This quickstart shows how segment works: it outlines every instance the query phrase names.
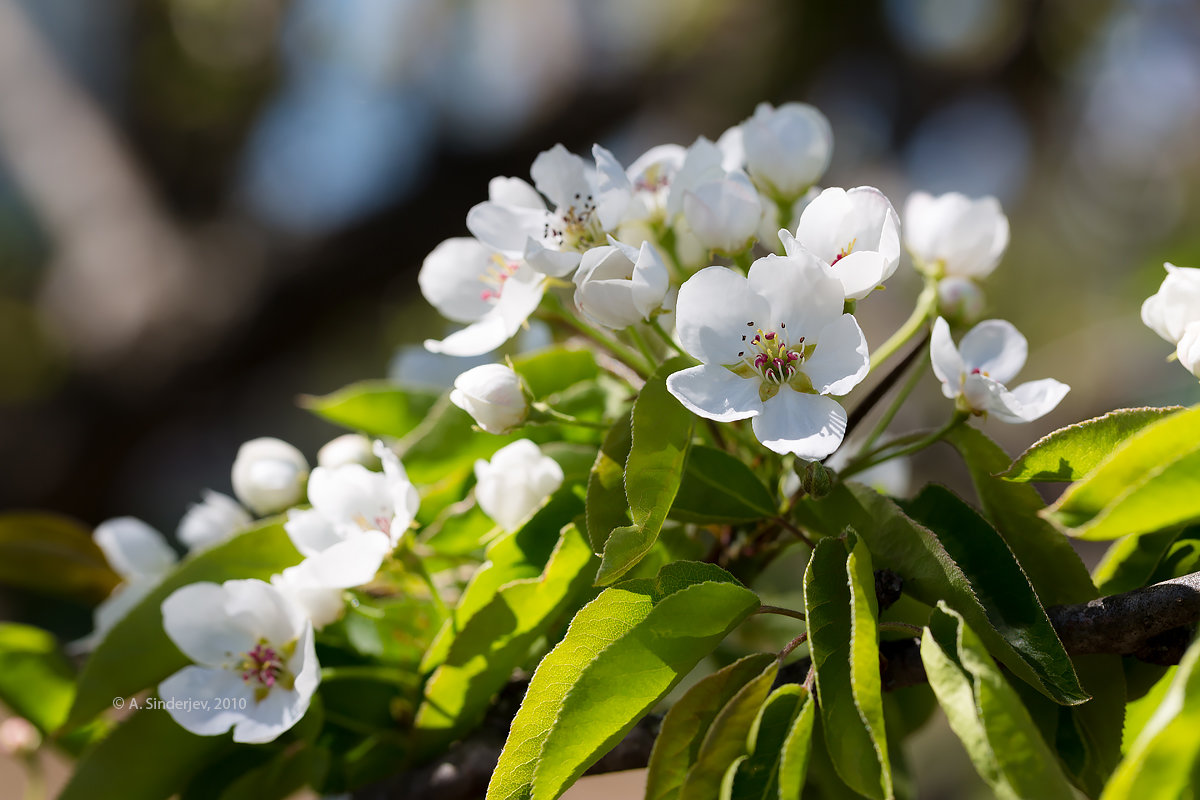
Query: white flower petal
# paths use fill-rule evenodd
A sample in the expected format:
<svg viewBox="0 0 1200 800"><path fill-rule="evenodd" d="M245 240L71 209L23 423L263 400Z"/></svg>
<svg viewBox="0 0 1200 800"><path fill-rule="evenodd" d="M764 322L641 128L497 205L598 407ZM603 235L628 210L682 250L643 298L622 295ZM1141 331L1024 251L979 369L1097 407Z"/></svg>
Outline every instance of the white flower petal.
<svg viewBox="0 0 1200 800"><path fill-rule="evenodd" d="M486 201L471 208L467 214L466 223L471 234L488 248L499 252L511 259L520 259L525 251L526 241L530 236L540 237L550 216L546 210L504 205Z"/></svg>
<svg viewBox="0 0 1200 800"><path fill-rule="evenodd" d="M899 261L899 219L887 198L875 188L864 186L845 191L837 188L824 189L803 211L796 233L797 241L827 263L831 264L837 273L841 261L853 254L867 252L878 253L882 259L878 280L864 289L862 281L870 282L874 275L865 274L866 265L856 264L849 268L843 282L846 286L846 296L859 299L893 274Z"/></svg>
<svg viewBox="0 0 1200 800"><path fill-rule="evenodd" d="M480 508L490 517L507 530L515 530L536 511L543 501L561 485L564 477L560 466L551 459L542 455L536 444L529 440L521 439L498 450L490 461L478 460L475 465L477 481L476 498Z"/></svg>
<svg viewBox="0 0 1200 800"><path fill-rule="evenodd" d="M802 370L812 382L814 388L819 394L845 395L867 375L870 367L868 348L865 337L853 314L845 314L823 328L816 338L816 347L811 357L803 363Z"/></svg>
<svg viewBox="0 0 1200 800"><path fill-rule="evenodd" d="M677 305L676 324L681 344L688 353L707 364L734 364L740 361L739 352L749 350L744 336L753 336L757 328L770 323L770 309L766 300L753 290L746 278L725 267L713 266L700 270L680 287Z"/></svg>
<svg viewBox="0 0 1200 800"><path fill-rule="evenodd" d="M1054 409L1069 391L1069 386L1053 379L1043 379L1022 384L1011 391L1004 390L990 395L987 411L1001 421L1013 423L1028 422L1039 418Z"/></svg>
<svg viewBox="0 0 1200 800"><path fill-rule="evenodd" d="M256 640L265 640L278 644L290 641L298 637L307 624L307 620L300 609L290 602L288 598L267 582L253 579L225 581L221 586L224 596L223 612L231 626L239 627L254 634Z"/></svg>
<svg viewBox="0 0 1200 800"><path fill-rule="evenodd" d="M845 299L862 300L883 283L894 272L897 261L890 261L881 253L869 251L858 251L839 259L832 267L833 272L842 284Z"/></svg>
<svg viewBox="0 0 1200 800"><path fill-rule="evenodd" d="M961 341L959 347L965 371L969 373L977 370L1001 384L1006 384L1014 378L1025 364L1027 356L1027 341L1012 324L1004 320L993 319L981 322L969 331Z"/></svg>
<svg viewBox="0 0 1200 800"><path fill-rule="evenodd" d="M319 511L314 509L299 510L291 509L287 513L288 519L284 524L284 528L296 549L303 555L310 556L320 552L340 542L343 538L337 527Z"/></svg>
<svg viewBox="0 0 1200 800"><path fill-rule="evenodd" d="M488 199L494 203L521 208L526 208L545 211L545 202L532 185L522 179L514 177L495 177L489 181L488 190Z"/></svg>
<svg viewBox="0 0 1200 800"><path fill-rule="evenodd" d="M702 417L720 422L728 422L751 417L760 412L763 406L759 394L760 378L741 378L724 367L713 364L705 364L670 374L667 379L667 388L676 399L689 410Z"/></svg>
<svg viewBox="0 0 1200 800"><path fill-rule="evenodd" d="M296 652L288 665L294 676L294 688L288 691L278 687L272 688L265 699L247 708L234 728L233 741L241 743L264 743L272 741L300 721L309 708L312 696L320 680L319 667L315 652L313 631L311 625L306 625L297 643Z"/></svg>
<svg viewBox="0 0 1200 800"><path fill-rule="evenodd" d="M633 187L625 170L611 152L597 144L593 146L593 156L596 164L597 180L595 203L602 227L606 230L613 230L624 218L632 200Z"/></svg>
<svg viewBox="0 0 1200 800"><path fill-rule="evenodd" d="M177 556L167 543L162 534L144 522L132 517L119 517L102 522L94 531L93 538L102 551L113 570L127 580L143 578L158 578L172 569L177 561Z"/></svg>
<svg viewBox="0 0 1200 800"><path fill-rule="evenodd" d="M523 256L528 265L538 272L551 277L565 277L575 270L579 265L581 258L581 253L574 251L562 251L546 247L541 241L530 236L526 238Z"/></svg>
<svg viewBox="0 0 1200 800"><path fill-rule="evenodd" d="M754 115L741 126L746 161L750 172L756 179L774 188L777 193L789 199L802 193L822 176L828 167L832 153L832 132L828 121L823 114L808 104L788 103L776 109L763 102L756 109Z"/></svg>
<svg viewBox="0 0 1200 800"><path fill-rule="evenodd" d="M358 464L347 464L333 469L319 467L313 470L308 489L308 496L312 506L334 524L352 523L367 528L379 528L382 520L390 520L393 511L387 478L383 473L371 471Z"/></svg>
<svg viewBox="0 0 1200 800"><path fill-rule="evenodd" d="M843 287L824 264L810 252L802 248L789 256L768 255L753 262L748 274L748 282L753 291L768 301L770 308L769 320L759 321L759 326L785 335L784 340L794 344L802 336L814 336L842 315L844 304Z"/></svg>
<svg viewBox="0 0 1200 800"><path fill-rule="evenodd" d="M232 537L235 533L249 525L252 521L250 514L231 497L214 491L205 491L202 502L191 506L182 519L177 530L177 537L191 550L201 550L211 547Z"/></svg>
<svg viewBox="0 0 1200 800"><path fill-rule="evenodd" d="M798 457L810 461L823 459L835 451L843 440L847 422L846 412L837 402L826 396L796 392L785 384L778 393L764 403L762 412L753 418L752 427L756 436L763 445L780 454L793 453Z"/></svg>
<svg viewBox="0 0 1200 800"><path fill-rule="evenodd" d="M668 200L667 211L668 220L672 220L683 212L685 194L702 184L723 179L726 173L722 163L724 157L722 152L715 144L703 137L699 137L687 150L683 161L672 181Z"/></svg>
<svg viewBox="0 0 1200 800"><path fill-rule="evenodd" d="M942 384L943 392L946 397L953 398L957 396L961 387L962 377L965 371L962 357L951 336L949 326L945 319L938 317L933 326L930 344L931 363L935 375Z"/></svg>
<svg viewBox="0 0 1200 800"><path fill-rule="evenodd" d="M934 198L926 192L914 192L906 201L904 209L904 236L906 245L917 261L932 267L941 263L945 275L949 275L981 279L994 270L1008 245L1009 226L998 201L993 196L974 200L954 191Z"/></svg>
<svg viewBox="0 0 1200 800"><path fill-rule="evenodd" d="M1194 375L1200 378L1200 322L1194 322L1187 325L1177 347L1176 354L1180 363Z"/></svg>
<svg viewBox="0 0 1200 800"><path fill-rule="evenodd" d="M423 296L443 316L453 321L467 323L480 319L492 309L492 304L482 295L489 287L481 279L497 266L491 251L473 238L458 237L444 240L425 258L418 276L418 283Z"/></svg>
<svg viewBox="0 0 1200 800"><path fill-rule="evenodd" d="M1168 342L1178 344L1189 324L1200 320L1200 269L1179 267L1167 262L1164 266L1168 273L1157 292L1144 302L1141 312L1143 322Z"/></svg>
<svg viewBox="0 0 1200 800"><path fill-rule="evenodd" d="M244 704L247 709L256 705L253 689L233 670L192 665L185 667L160 683L157 691L172 719L183 728L196 735L211 736L223 734L245 717L246 712L238 708ZM227 699L231 702L214 703L213 698Z"/></svg>
<svg viewBox="0 0 1200 800"><path fill-rule="evenodd" d="M762 206L757 192L746 174L738 169L720 180L703 183L684 193L683 211L692 232L707 249L728 253L741 252L756 232L762 216Z"/></svg>
<svg viewBox="0 0 1200 800"><path fill-rule="evenodd" d="M577 204L585 199L592 199L594 177L590 175L585 161L580 157L570 152L561 144L557 144L549 150L544 151L536 157L530 171L531 176L538 191L550 200L553 206L564 209Z"/></svg>
<svg viewBox="0 0 1200 800"><path fill-rule="evenodd" d="M180 587L162 602L163 628L170 639L189 659L203 665L219 667L254 646L261 634L254 625L246 625L244 619L235 623L226 607L227 595L221 585L209 582L200 582Z"/></svg>

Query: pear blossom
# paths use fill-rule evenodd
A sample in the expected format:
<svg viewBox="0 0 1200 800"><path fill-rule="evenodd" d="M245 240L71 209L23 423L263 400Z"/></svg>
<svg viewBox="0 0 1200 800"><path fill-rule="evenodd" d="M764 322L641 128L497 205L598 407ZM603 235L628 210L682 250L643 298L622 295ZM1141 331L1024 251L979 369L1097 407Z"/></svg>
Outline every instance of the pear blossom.
<svg viewBox="0 0 1200 800"><path fill-rule="evenodd" d="M520 439L496 451L490 461L480 459L475 462L476 498L480 508L507 531L516 530L540 506L542 502L562 485L564 477L561 467L552 459L544 455L535 443L527 439Z"/></svg>
<svg viewBox="0 0 1200 800"><path fill-rule="evenodd" d="M1177 346L1176 354L1179 362L1195 376L1200 377L1200 321L1188 323Z"/></svg>
<svg viewBox="0 0 1200 800"><path fill-rule="evenodd" d="M271 584L257 580L232 580L221 584L202 582L183 586L162 602L163 627L169 638L193 663L159 683L158 693L171 717L189 732L204 736L220 735L232 728L235 743L262 743L272 741L303 718L320 679L312 625L301 609Z"/></svg>
<svg viewBox="0 0 1200 800"><path fill-rule="evenodd" d="M537 156L531 168L534 186L515 178L496 179L489 186L489 200L475 206L468 212L467 227L478 240L512 260L523 259L536 271L554 277L567 276L578 266L581 254L591 247L603 243L606 232L614 230L624 212L629 198L606 193L603 204L599 203L600 172L559 144ZM601 148L597 149L608 160L612 156Z"/></svg>
<svg viewBox="0 0 1200 800"><path fill-rule="evenodd" d="M787 203L801 196L827 171L832 155L833 139L830 125L826 117L813 106L794 102L774 108L769 103L759 103L752 117L740 125L742 145L749 174L764 191Z"/></svg>
<svg viewBox="0 0 1200 800"><path fill-rule="evenodd" d="M681 346L703 364L669 375L666 387L686 408L703 417L721 422L752 418L753 432L766 447L778 453L792 453L806 460L820 460L835 451L844 437L847 418L842 406L829 395L844 395L865 377L869 368L867 342L853 315L843 313L843 288L827 264L801 248L789 256L770 255L754 261L746 277L723 267L708 267L695 274L680 288L675 319Z"/></svg>
<svg viewBox="0 0 1200 800"><path fill-rule="evenodd" d="M850 189L826 188L803 209L794 237L789 231L781 230L779 234L786 254L794 255L799 245L833 267L833 273L843 285L845 299L861 300L893 274L899 262L900 248L899 219L890 202L880 191L872 187L863 186Z"/></svg>
<svg viewBox="0 0 1200 800"><path fill-rule="evenodd" d="M674 222L684 211L684 199L689 192L694 192L699 186L709 183L720 182L733 172L742 170L744 158L739 137L725 138L716 144L701 135L684 151L683 158L671 179L667 199L666 217L668 222Z"/></svg>
<svg viewBox="0 0 1200 800"><path fill-rule="evenodd" d="M293 446L276 438L264 437L245 442L239 449L232 468L232 482L234 493L240 502L259 516L281 511L299 502L303 498L305 482L308 478L309 466L303 455Z"/></svg>
<svg viewBox="0 0 1200 800"><path fill-rule="evenodd" d="M758 228L762 213L762 205L757 192L748 176L739 169L717 180L701 183L683 195L683 212L691 231L706 249L727 253L735 253L746 249Z"/></svg>
<svg viewBox="0 0 1200 800"><path fill-rule="evenodd" d="M1144 301L1141 310L1141 316L1144 323L1171 344L1179 344L1189 325L1200 320L1200 269L1178 267L1170 263L1164 263L1167 275L1156 293Z"/></svg>
<svg viewBox="0 0 1200 800"><path fill-rule="evenodd" d="M355 433L347 433L330 440L318 450L317 459L319 467L334 468L347 464L359 464L370 469L382 468L379 457L375 454L372 441L364 435Z"/></svg>
<svg viewBox="0 0 1200 800"><path fill-rule="evenodd" d="M456 237L441 242L426 258L418 275L418 283L423 295L443 316L455 322L466 323L467 327L440 340L425 340L425 347L431 352L457 356L475 356L494 350L516 334L541 301L545 290L545 279L519 257L509 258L469 237Z"/></svg>
<svg viewBox="0 0 1200 800"><path fill-rule="evenodd" d="M939 276L957 276L979 280L990 274L998 264L1009 243L1009 224L997 199L989 196L973 200L960 193L952 192L935 197L925 192L915 192L907 199L904 209L904 231L905 243L919 269Z"/></svg>
<svg viewBox="0 0 1200 800"><path fill-rule="evenodd" d="M122 582L93 611L93 633L75 643L75 648L82 651L90 650L100 643L111 629L119 622L173 570L177 562L177 556L162 534L141 520L131 517L119 517L102 522L94 531L93 538L114 571L122 578Z"/></svg>
<svg viewBox="0 0 1200 800"><path fill-rule="evenodd" d="M633 223L659 222L664 220L672 184L686 157L686 149L676 144L657 145L645 152L626 169L604 148L596 146L593 151L599 173L598 181L599 205L612 213L619 225L624 226Z"/></svg>
<svg viewBox="0 0 1200 800"><path fill-rule="evenodd" d="M364 585L373 580L392 547L388 536L379 531L365 531L306 558L299 564L285 569L271 578L271 584L302 610L318 630L340 618L344 610L344 590Z"/></svg>
<svg viewBox="0 0 1200 800"><path fill-rule="evenodd" d="M251 524L253 518L236 500L224 494L213 491L205 491L201 502L191 506L180 521L177 531L177 538L193 551L206 549L230 538L235 533Z"/></svg>
<svg viewBox="0 0 1200 800"><path fill-rule="evenodd" d="M1027 356L1027 341L1010 322L999 320L987 320L978 324L965 335L957 348L953 343L948 323L940 316L934 323L930 345L933 371L942 384L943 395L956 401L959 407L974 414L987 414L1009 423L1030 422L1055 409L1070 387L1052 378L1028 382L1009 390L1006 386L1024 366Z"/></svg>
<svg viewBox="0 0 1200 800"><path fill-rule="evenodd" d="M479 427L488 433L503 434L522 424L528 415L529 408L520 377L512 368L502 364L486 364L471 369L459 375L455 380L448 399L455 405L469 413Z"/></svg>
<svg viewBox="0 0 1200 800"><path fill-rule="evenodd" d="M576 306L583 315L593 322L610 329L622 329L642 320L649 320L655 311L659 310L670 285L670 275L656 248L648 242L643 242L639 250L609 237L610 244L592 249L585 254L574 277L576 287L574 297Z"/></svg>
<svg viewBox="0 0 1200 800"><path fill-rule="evenodd" d="M956 276L949 276L937 281L937 305L939 313L957 325L972 325L978 322L984 311L986 300L983 291L973 279Z"/></svg>
<svg viewBox="0 0 1200 800"><path fill-rule="evenodd" d="M376 442L375 451L382 463L383 472L374 472L359 464L351 463L332 468L320 467L314 469L308 484L308 498L313 508L304 510L290 510L284 526L293 544L302 555L311 556L326 550L341 542L372 532L383 532L393 547L399 542L415 517L419 506L419 496L397 456L381 442Z"/></svg>

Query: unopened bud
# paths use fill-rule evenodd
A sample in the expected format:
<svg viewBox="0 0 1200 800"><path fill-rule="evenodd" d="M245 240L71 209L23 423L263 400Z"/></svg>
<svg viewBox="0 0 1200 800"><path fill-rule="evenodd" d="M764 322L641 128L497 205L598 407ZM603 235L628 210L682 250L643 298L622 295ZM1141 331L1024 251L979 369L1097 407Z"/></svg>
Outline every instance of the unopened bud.
<svg viewBox="0 0 1200 800"><path fill-rule="evenodd" d="M986 301L982 289L972 279L954 276L940 280L937 287L939 314L956 326L971 326L980 320L984 313Z"/></svg>
<svg viewBox="0 0 1200 800"><path fill-rule="evenodd" d="M23 758L33 755L41 745L42 739L41 735L35 726L26 719L19 717L11 717L0 723L0 753L16 758Z"/></svg>
<svg viewBox="0 0 1200 800"><path fill-rule="evenodd" d="M303 455L292 445L275 438L258 438L245 443L240 447L232 469L232 483L235 495L247 507L257 514L264 515L279 512L303 501L305 484L308 478L309 466Z"/></svg>
<svg viewBox="0 0 1200 800"><path fill-rule="evenodd" d="M797 460L795 470L800 480L800 487L807 495L815 499L819 499L828 495L832 490L834 483L835 473L820 463Z"/></svg>
<svg viewBox="0 0 1200 800"><path fill-rule="evenodd" d="M317 455L318 466L331 469L349 464L358 464L373 470L379 470L381 463L379 457L374 453L372 441L364 435L355 433L347 433L330 441L320 448Z"/></svg>
<svg viewBox="0 0 1200 800"><path fill-rule="evenodd" d="M469 413L479 427L488 433L504 434L523 424L528 414L528 402L524 394L520 376L510 367L500 364L486 364L469 370L459 375L454 382L454 387L450 394L450 402Z"/></svg>

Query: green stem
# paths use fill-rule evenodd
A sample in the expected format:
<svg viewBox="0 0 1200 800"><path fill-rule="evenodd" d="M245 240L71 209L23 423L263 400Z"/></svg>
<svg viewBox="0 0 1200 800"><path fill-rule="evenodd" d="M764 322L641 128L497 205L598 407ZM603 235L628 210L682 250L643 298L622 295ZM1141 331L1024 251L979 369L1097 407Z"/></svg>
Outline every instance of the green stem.
<svg viewBox="0 0 1200 800"><path fill-rule="evenodd" d="M405 543L409 541L409 536L405 538L401 545L402 552L401 556L405 565L411 568L426 585L430 592L432 600L443 618L450 618L451 612L443 600L431 576L420 557L409 549Z"/></svg>
<svg viewBox="0 0 1200 800"><path fill-rule="evenodd" d="M343 665L345 666L323 667L320 672L322 683L340 680L366 680L381 683L388 683L408 687L414 686L418 681L416 676L411 673L393 668L370 665Z"/></svg>
<svg viewBox="0 0 1200 800"><path fill-rule="evenodd" d="M682 348L663 328L657 318L652 320L648 323L651 330L669 347L681 356L690 357Z"/></svg>
<svg viewBox="0 0 1200 800"><path fill-rule="evenodd" d="M644 379L648 379L654 372L653 366L647 371L647 364L643 363L642 355L611 337L570 314L565 312L561 303L557 298L553 298L555 308L543 314L550 319L571 328L605 348Z"/></svg>
<svg viewBox="0 0 1200 800"><path fill-rule="evenodd" d="M647 365L651 367L651 373L657 371L658 359L650 348L646 340L635 326L631 326L626 329L628 334L641 353Z"/></svg>
<svg viewBox="0 0 1200 800"><path fill-rule="evenodd" d="M860 455L869 450L890 425L903 404L923 377L927 358L921 358L909 366L912 372L878 422L865 439L859 451Z"/></svg>
<svg viewBox="0 0 1200 800"><path fill-rule="evenodd" d="M969 416L967 412L956 411L947 424L930 434L912 443L894 450L889 451L885 448L881 454L865 458L857 459L839 473L839 477L844 479L891 459L902 456L910 455L923 449L941 440L949 433L963 423Z"/></svg>
<svg viewBox="0 0 1200 800"><path fill-rule="evenodd" d="M752 246L731 256L735 265L743 271L743 273L747 273L752 265L754 260Z"/></svg>
<svg viewBox="0 0 1200 800"><path fill-rule="evenodd" d="M895 632L908 633L917 636L923 635L923 627L899 621L880 622L879 627L880 632Z"/></svg>
<svg viewBox="0 0 1200 800"><path fill-rule="evenodd" d="M924 288L919 296L915 308L907 321L882 345L871 354L870 367L872 371L902 348L908 341L920 332L924 325L936 311L937 291L935 281L927 280Z"/></svg>
<svg viewBox="0 0 1200 800"><path fill-rule="evenodd" d="M544 403L537 403L533 405L534 413L527 419L526 424L564 424L607 431L611 426L610 422L587 420L576 417L557 410Z"/></svg>

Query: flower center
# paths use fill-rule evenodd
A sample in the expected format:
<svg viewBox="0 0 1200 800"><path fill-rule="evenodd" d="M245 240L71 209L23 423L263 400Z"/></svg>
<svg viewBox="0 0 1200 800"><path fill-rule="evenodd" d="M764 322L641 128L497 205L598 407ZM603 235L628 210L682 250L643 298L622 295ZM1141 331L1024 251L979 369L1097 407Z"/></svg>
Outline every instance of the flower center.
<svg viewBox="0 0 1200 800"><path fill-rule="evenodd" d="M498 253L491 256L495 266L490 266L479 278L487 287L481 291L481 300L493 302L498 301L506 281L516 274L519 268L519 264L505 259Z"/></svg>
<svg viewBox="0 0 1200 800"><path fill-rule="evenodd" d="M584 251L592 247L603 244L605 240L604 233L600 225L593 196L576 193L574 197L574 203L565 208L559 207L555 217L546 221L543 232L543 239L557 244L560 250Z"/></svg>
<svg viewBox="0 0 1200 800"><path fill-rule="evenodd" d="M239 672L244 683L254 685L255 702L261 702L276 685L282 686L286 689L291 689L294 684L294 677L287 669L285 661L294 649L294 642L278 650L270 645L265 639L261 639L254 647L244 653L234 667Z"/></svg>
<svg viewBox="0 0 1200 800"><path fill-rule="evenodd" d="M761 328L757 328L751 339L748 334L741 336L748 348L739 352L739 358L766 382L772 384L780 384L790 381L796 374L805 357L804 336L800 337L794 348L786 340L786 324L780 323L778 332L774 330L765 331ZM756 324L750 320L746 326L753 328Z"/></svg>
<svg viewBox="0 0 1200 800"><path fill-rule="evenodd" d="M840 260L853 252L857 239L855 238L850 241L848 245L840 250L839 252L830 263L831 266L836 265Z"/></svg>

